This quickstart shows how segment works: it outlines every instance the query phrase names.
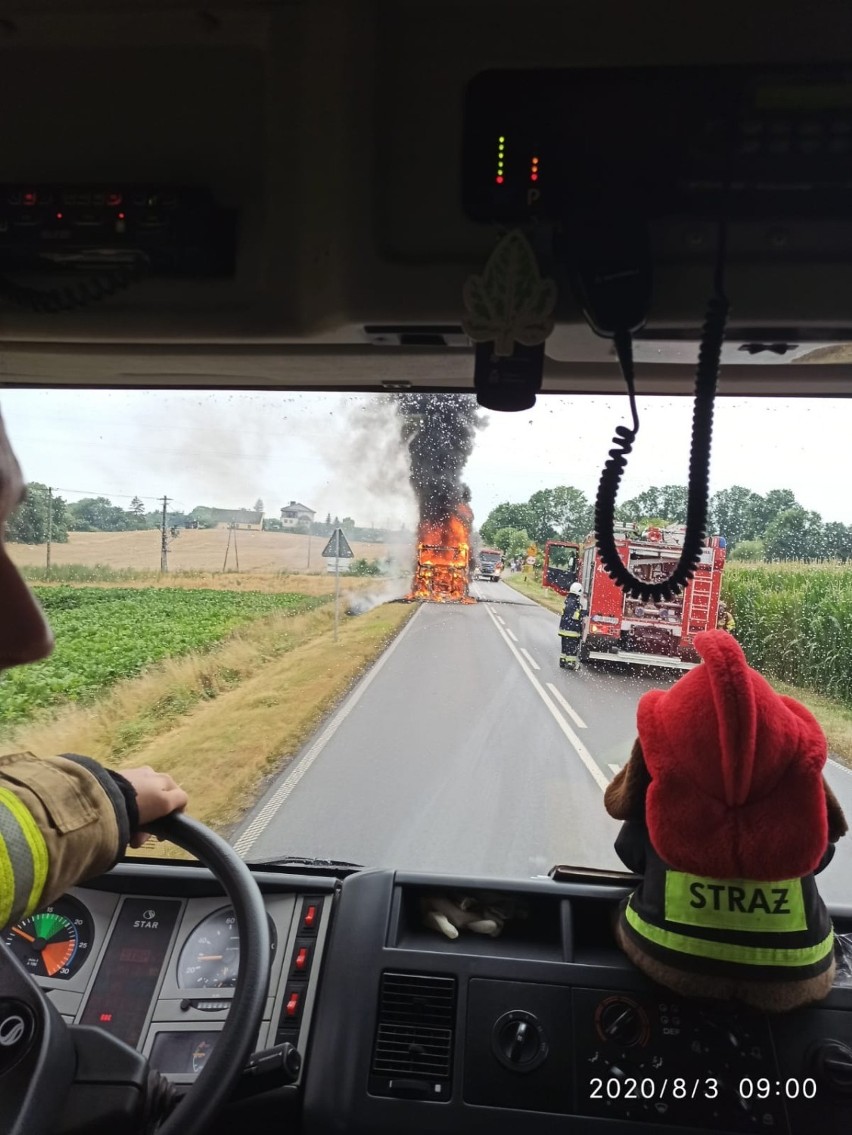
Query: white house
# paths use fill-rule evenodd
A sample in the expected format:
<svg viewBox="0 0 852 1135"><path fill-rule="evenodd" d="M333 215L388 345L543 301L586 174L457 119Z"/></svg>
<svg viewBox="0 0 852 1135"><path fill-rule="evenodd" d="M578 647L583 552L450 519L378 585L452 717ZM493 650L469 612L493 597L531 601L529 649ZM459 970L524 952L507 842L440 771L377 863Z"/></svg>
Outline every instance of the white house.
<svg viewBox="0 0 852 1135"><path fill-rule="evenodd" d="M311 524L316 514L315 511L296 501L291 500L288 505L281 508L281 522L283 527L290 528L298 526Z"/></svg>

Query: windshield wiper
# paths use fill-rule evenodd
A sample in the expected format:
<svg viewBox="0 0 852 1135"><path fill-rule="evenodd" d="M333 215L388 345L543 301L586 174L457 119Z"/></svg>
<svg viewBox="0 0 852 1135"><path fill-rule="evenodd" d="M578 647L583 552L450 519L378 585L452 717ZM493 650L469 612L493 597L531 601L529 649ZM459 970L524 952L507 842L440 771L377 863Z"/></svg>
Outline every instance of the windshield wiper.
<svg viewBox="0 0 852 1135"><path fill-rule="evenodd" d="M247 864L251 866L295 866L340 869L363 869L363 865L346 861L308 857L285 856L264 859L246 860Z"/></svg>

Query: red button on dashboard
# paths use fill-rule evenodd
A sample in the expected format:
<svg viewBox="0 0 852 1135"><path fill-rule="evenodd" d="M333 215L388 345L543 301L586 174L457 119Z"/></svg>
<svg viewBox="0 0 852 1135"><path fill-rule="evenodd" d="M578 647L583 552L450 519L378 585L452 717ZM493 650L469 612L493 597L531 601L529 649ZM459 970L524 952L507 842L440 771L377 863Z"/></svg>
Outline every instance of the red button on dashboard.
<svg viewBox="0 0 852 1135"><path fill-rule="evenodd" d="M308 947L303 947L298 950L294 965L295 970L302 970L306 969L308 960Z"/></svg>
<svg viewBox="0 0 852 1135"><path fill-rule="evenodd" d="M303 924L305 927L312 928L315 924L317 913L317 907L314 905L310 905L305 912L303 920Z"/></svg>
<svg viewBox="0 0 852 1135"><path fill-rule="evenodd" d="M289 996L286 1004L285 1013L286 1017L295 1017L298 1013L300 997L300 993L296 992L292 992Z"/></svg>

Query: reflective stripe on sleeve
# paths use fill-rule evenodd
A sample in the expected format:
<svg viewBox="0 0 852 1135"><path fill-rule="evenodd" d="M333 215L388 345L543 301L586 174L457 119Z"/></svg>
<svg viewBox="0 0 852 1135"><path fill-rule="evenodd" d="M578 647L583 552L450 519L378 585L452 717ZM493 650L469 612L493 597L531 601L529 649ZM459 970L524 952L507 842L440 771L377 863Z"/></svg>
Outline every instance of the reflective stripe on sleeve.
<svg viewBox="0 0 852 1135"><path fill-rule="evenodd" d="M49 860L45 840L29 810L11 790L0 787L0 926L5 926L15 912L24 917L37 909L47 877Z"/></svg>
<svg viewBox="0 0 852 1135"><path fill-rule="evenodd" d="M666 930L645 921L628 902L625 911L626 919L636 933L659 946L679 953L743 965L792 967L813 965L821 961L833 951L834 936L832 931L820 942L810 947L791 948L775 947L744 946L731 943L702 939Z"/></svg>

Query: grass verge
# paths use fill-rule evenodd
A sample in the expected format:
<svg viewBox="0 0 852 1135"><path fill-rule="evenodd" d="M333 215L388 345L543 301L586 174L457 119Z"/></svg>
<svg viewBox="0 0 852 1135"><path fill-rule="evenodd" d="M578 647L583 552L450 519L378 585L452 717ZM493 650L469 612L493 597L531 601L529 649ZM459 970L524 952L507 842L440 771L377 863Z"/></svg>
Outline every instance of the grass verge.
<svg viewBox="0 0 852 1135"><path fill-rule="evenodd" d="M564 597L552 590L543 587L539 581L531 577L527 577L520 573L516 573L512 575L502 577L502 581L520 593L534 600L544 607L561 614L564 606Z"/></svg>
<svg viewBox="0 0 852 1135"><path fill-rule="evenodd" d="M839 702L813 691L769 678L770 683L777 692L794 698L807 707L820 724L826 735L832 757L852 770L852 710ZM551 610L561 613L564 600L554 592L544 588L537 581L528 579L519 573L509 577L503 577L503 581L519 592Z"/></svg>
<svg viewBox="0 0 852 1135"><path fill-rule="evenodd" d="M313 613L326 624L319 633L283 657L267 664L254 676L210 703L198 707L167 733L156 738L135 753L133 764L146 764L169 771L190 795L190 814L217 831L233 825L255 801L268 778L281 772L325 717L384 650L418 608L413 604L387 604L356 618L342 620L337 644L330 632L334 615L327 607ZM177 848L152 842L133 854L183 857Z"/></svg>

